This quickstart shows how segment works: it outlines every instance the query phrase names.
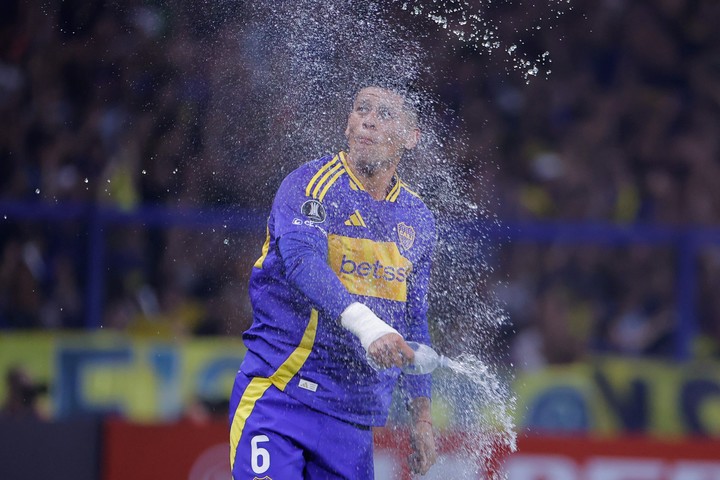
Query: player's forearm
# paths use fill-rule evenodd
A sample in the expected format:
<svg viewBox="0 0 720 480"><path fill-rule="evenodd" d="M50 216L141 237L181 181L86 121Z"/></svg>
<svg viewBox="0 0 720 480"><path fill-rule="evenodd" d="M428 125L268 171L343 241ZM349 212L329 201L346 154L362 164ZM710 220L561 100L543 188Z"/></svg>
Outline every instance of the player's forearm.
<svg viewBox="0 0 720 480"><path fill-rule="evenodd" d="M431 405L431 399L427 397L414 397L408 403L408 408L411 418L412 425L421 422L432 424Z"/></svg>
<svg viewBox="0 0 720 480"><path fill-rule="evenodd" d="M333 318L337 318L354 300L329 266L325 259L303 235L293 234L287 234L280 238L278 244L285 268L288 281L304 294L317 309L329 315Z"/></svg>
<svg viewBox="0 0 720 480"><path fill-rule="evenodd" d="M430 408L431 405L430 398L424 397L417 397L412 399L409 405L412 421L410 432L410 440L412 452L408 458L410 469L413 473L417 473L423 475L430 469L437 459L437 450L434 437Z"/></svg>

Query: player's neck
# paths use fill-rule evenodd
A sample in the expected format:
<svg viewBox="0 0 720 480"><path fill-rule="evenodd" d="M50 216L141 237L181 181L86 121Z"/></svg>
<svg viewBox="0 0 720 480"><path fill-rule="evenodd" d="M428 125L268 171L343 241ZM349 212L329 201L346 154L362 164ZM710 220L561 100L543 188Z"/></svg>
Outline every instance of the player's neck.
<svg viewBox="0 0 720 480"><path fill-rule="evenodd" d="M396 169L397 161L389 161L381 165L369 163L364 164L353 161L352 155L348 154L348 165L357 179L362 185L363 189L371 195L376 200L384 200L393 184L393 178L396 173Z"/></svg>
<svg viewBox="0 0 720 480"><path fill-rule="evenodd" d="M383 200L387 195L392 185L392 181L395 174L395 169L385 170L378 172L371 176L363 175L362 174L358 177L366 191L376 200Z"/></svg>

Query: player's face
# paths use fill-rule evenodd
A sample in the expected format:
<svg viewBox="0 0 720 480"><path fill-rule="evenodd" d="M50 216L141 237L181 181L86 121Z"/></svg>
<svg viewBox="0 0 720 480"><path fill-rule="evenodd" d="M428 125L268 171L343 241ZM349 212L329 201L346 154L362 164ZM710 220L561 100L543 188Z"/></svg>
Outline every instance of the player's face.
<svg viewBox="0 0 720 480"><path fill-rule="evenodd" d="M404 149L411 149L416 145L419 137L419 132L411 116L404 107L404 100L398 93L378 87L369 87L363 89L357 94L353 104L353 108L349 116L345 133L348 141L349 152L356 166L361 169L367 174L372 174L382 169L395 168L401 157Z"/></svg>

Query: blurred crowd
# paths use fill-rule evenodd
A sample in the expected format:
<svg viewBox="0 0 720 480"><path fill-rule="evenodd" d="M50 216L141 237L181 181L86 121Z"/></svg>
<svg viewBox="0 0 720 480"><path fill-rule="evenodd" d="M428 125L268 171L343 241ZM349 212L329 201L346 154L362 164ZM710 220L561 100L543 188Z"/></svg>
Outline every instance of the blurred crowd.
<svg viewBox="0 0 720 480"><path fill-rule="evenodd" d="M720 135L720 32L715 26L720 4L713 0L574 0L548 8L508 4L486 12L502 45L492 53L453 40L426 43L442 81L430 82L435 94L465 123L466 154L455 159L472 193L495 200L490 207L500 219L510 221L597 222L691 228L715 226L720 218ZM131 213L149 205L176 208L269 207L270 197L257 191L260 184L270 193L284 175L264 149L274 129L250 114L257 102L242 96L242 86L251 80L254 59L242 58L240 44L254 40L243 19L244 3L197 7L192 1L168 5L131 0L110 3L81 1L15 2L0 5L0 201L24 202L28 209L75 204L109 206ZM678 247L664 244L594 245L515 242L498 248L492 285L514 324L506 333L516 365L527 368L573 361L599 351L629 355L674 355L678 320ZM250 268L259 253L263 233L228 232L221 228L149 228L139 224L105 229L106 244L101 326L153 335L240 334L250 323L245 287ZM11 215L0 219L0 328L82 328L86 321L90 234L82 218L60 222L31 220ZM702 334L695 353L720 355L719 248L709 245L697 260L695 313ZM523 72L519 56L543 60L538 72ZM227 101L228 87L235 90L232 103Z"/></svg>

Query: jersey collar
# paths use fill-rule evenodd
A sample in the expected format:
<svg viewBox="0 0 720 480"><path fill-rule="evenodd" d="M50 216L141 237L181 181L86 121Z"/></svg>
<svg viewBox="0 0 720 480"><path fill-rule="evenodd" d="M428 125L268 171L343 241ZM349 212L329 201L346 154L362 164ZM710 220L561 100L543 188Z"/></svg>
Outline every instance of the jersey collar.
<svg viewBox="0 0 720 480"><path fill-rule="evenodd" d="M365 191L364 187L360 181L351 170L347 161L347 153L341 150L338 155L349 178L350 188L356 190ZM392 179L392 186L383 200L394 202L397 200L402 183L396 172Z"/></svg>

